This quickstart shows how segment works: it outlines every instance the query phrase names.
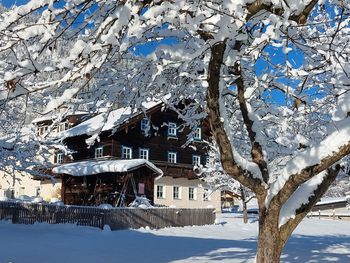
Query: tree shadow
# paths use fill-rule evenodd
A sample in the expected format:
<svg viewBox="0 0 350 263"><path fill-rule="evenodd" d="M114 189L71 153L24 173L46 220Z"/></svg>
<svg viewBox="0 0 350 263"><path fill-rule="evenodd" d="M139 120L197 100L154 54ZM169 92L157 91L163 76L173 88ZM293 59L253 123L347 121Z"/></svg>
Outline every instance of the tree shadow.
<svg viewBox="0 0 350 263"><path fill-rule="evenodd" d="M301 263L299 262L308 263L317 263L336 262L343 263L350 262L350 236L342 235L338 236L332 235L317 236L297 235L293 235L285 247L281 262L288 263Z"/></svg>

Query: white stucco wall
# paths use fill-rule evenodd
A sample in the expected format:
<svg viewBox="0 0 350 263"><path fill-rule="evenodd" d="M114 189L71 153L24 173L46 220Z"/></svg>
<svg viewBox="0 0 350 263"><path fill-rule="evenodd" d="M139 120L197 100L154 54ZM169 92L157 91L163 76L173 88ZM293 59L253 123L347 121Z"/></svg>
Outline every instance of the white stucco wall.
<svg viewBox="0 0 350 263"><path fill-rule="evenodd" d="M37 188L40 187L40 181L33 180L31 176L32 175L30 175L26 173L21 173L17 172L9 174L0 171L0 196L4 196L8 191L14 190L14 197L19 197L17 196L22 195L35 196L36 194Z"/></svg>
<svg viewBox="0 0 350 263"><path fill-rule="evenodd" d="M159 205L172 206L179 208L206 208L210 207L215 208L216 212L221 212L221 196L220 191L215 191L209 196L209 200L205 200L203 199L205 189L208 188L204 182L198 179L194 180L189 180L185 178L175 178L164 176L159 179L155 181L154 192L154 203ZM157 185L163 186L164 192L164 198L157 198ZM173 187L178 186L180 191L180 195L179 199L173 199ZM189 200L189 187L195 188L194 200Z"/></svg>
<svg viewBox="0 0 350 263"><path fill-rule="evenodd" d="M55 185L49 180L41 181L37 180L33 180L31 175L27 173L22 173L16 172L12 174L5 174L4 172L0 172L0 197L4 196L11 197L11 190L15 191L14 192L14 197L16 198L21 195L26 195L32 197L36 196L38 192L45 201L50 201L52 197L60 198L61 183L60 179L56 179Z"/></svg>
<svg viewBox="0 0 350 263"><path fill-rule="evenodd" d="M59 179L55 179L53 183L49 180L41 181L40 188L41 186L41 198L42 196L45 201L51 201L52 198L57 198L61 200L61 186L62 188L61 180Z"/></svg>

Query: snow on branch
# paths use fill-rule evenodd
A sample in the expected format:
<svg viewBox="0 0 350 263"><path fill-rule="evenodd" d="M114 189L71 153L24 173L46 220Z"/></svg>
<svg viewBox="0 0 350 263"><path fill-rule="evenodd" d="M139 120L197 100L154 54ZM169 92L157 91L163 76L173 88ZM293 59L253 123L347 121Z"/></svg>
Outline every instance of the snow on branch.
<svg viewBox="0 0 350 263"><path fill-rule="evenodd" d="M316 174L320 173L332 165L340 160L345 156L350 153L350 117L336 123L336 129L330 132L327 137L316 146L309 148L287 162L285 166L279 174L275 181L271 183L266 200L266 205L268 206L271 200L285 188L287 188L286 184L292 181L302 183L309 179ZM292 193L290 188L288 192ZM287 198L288 194L284 193Z"/></svg>
<svg viewBox="0 0 350 263"><path fill-rule="evenodd" d="M314 193L314 192L323 181L325 177L328 173L327 171L323 171L312 178L300 186L298 188L282 207L279 217L279 227L285 224L289 219L295 219L296 210L300 208L302 205L306 205L309 203L309 199Z"/></svg>

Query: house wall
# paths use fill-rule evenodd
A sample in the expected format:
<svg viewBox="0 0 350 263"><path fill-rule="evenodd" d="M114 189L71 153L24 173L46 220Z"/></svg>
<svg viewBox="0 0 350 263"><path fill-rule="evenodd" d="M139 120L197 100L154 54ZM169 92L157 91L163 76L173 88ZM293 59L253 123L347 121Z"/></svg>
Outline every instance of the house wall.
<svg viewBox="0 0 350 263"><path fill-rule="evenodd" d="M52 198L57 198L61 200L61 190L62 184L61 179L55 178L53 183L51 180L40 181L40 196L46 201L51 201Z"/></svg>
<svg viewBox="0 0 350 263"><path fill-rule="evenodd" d="M206 188L206 184L202 181L198 179L190 180L183 178L174 178L167 176L163 176L155 181L154 192L154 203L160 205L170 206L174 206L178 208L206 208L210 207L215 208L216 212L221 212L221 195L220 191L215 191L211 193L208 200L203 200L204 192ZM173 197L173 186L180 186L180 199L174 199ZM163 186L164 192L164 198L157 197L157 185ZM189 187L195 188L195 196L194 200L189 200Z"/></svg>
<svg viewBox="0 0 350 263"><path fill-rule="evenodd" d="M57 195L58 191L57 189L60 189L61 185L60 179L55 179L56 183L54 184L49 180L42 181L38 180L34 180L30 174L26 173L22 173L16 172L11 175L4 174L4 172L0 172L0 197L7 196L5 197L11 198L11 190L15 191L14 192L14 198L18 198L21 195L26 195L31 197L35 197L38 193L44 200L49 201L54 197L59 198L61 197Z"/></svg>
<svg viewBox="0 0 350 263"><path fill-rule="evenodd" d="M31 175L27 173L22 173L16 172L9 174L5 173L2 171L0 171L0 196L6 196L11 199L11 190L13 190L13 193L15 198L21 195L36 196L36 190L39 186L40 188L40 181L36 181L32 179Z"/></svg>

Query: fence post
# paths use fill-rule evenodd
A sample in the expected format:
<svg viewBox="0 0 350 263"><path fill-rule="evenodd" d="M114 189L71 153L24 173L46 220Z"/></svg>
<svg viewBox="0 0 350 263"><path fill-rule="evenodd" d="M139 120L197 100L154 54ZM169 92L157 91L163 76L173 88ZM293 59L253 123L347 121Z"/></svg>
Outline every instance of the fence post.
<svg viewBox="0 0 350 263"><path fill-rule="evenodd" d="M13 209L12 219L12 223L15 224L17 224L19 221L19 209Z"/></svg>

